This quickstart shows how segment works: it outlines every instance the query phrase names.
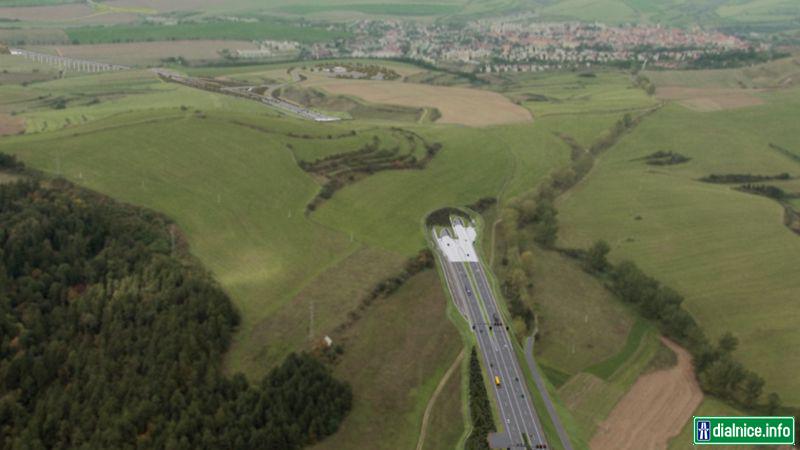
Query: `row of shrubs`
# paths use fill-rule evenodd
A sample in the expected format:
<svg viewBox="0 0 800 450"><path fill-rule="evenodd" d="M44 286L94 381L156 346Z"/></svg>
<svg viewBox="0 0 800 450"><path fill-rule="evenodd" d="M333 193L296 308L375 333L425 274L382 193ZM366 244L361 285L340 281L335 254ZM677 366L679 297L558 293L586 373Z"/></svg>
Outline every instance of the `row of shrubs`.
<svg viewBox="0 0 800 450"><path fill-rule="evenodd" d="M782 189L778 187L769 185L761 184L744 184L737 189L744 192L745 192L768 197L777 200L781 200L787 197L787 193Z"/></svg>
<svg viewBox="0 0 800 450"><path fill-rule="evenodd" d="M428 249L424 249L419 251L417 255L408 259L405 263L403 269L395 275L390 276L376 283L368 294L362 299L357 308L348 314L348 319L339 325L335 330L336 333L340 333L349 328L360 318L362 313L376 300L380 298L387 298L398 290L413 276L434 267L434 257L432 252Z"/></svg>
<svg viewBox="0 0 800 450"><path fill-rule="evenodd" d="M471 352L469 367L469 408L473 429L464 446L465 450L489 450L488 435L495 431L494 422L492 414L491 407L476 349L474 346Z"/></svg>
<svg viewBox="0 0 800 450"><path fill-rule="evenodd" d="M711 183L717 183L721 184L732 183L751 183L775 180L791 180L791 175L785 172L775 175L740 174L712 174L702 178L700 178L700 181Z"/></svg>
<svg viewBox="0 0 800 450"><path fill-rule="evenodd" d="M410 150L406 153L400 155L400 148L381 149L380 140L377 136L357 150L329 155L311 162L303 161L297 162L304 171L315 173L328 179L319 192L307 205L306 210L310 212L314 211L322 202L331 198L337 190L355 182L367 175L386 170L393 170L424 169L429 161L433 159L443 146L438 142L430 143L417 134L410 131L395 127L391 130L402 135L409 143ZM426 152L424 157L419 158L414 154L420 141L424 147Z"/></svg>

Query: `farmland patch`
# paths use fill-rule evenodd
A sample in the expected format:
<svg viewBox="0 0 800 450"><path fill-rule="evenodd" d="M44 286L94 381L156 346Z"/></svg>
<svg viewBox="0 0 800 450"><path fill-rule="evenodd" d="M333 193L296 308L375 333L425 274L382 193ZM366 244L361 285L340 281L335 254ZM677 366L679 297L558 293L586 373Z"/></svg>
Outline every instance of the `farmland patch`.
<svg viewBox="0 0 800 450"><path fill-rule="evenodd" d="M590 443L592 450L637 450L642 448L661 449L666 448L668 441L678 433L704 398L693 372L690 354L684 349L663 338L661 342L677 354L677 364L671 368L642 375L613 409L607 419L602 422Z"/></svg>
<svg viewBox="0 0 800 450"><path fill-rule="evenodd" d="M437 122L473 126L483 126L532 121L531 115L526 109L514 104L507 98L497 93L474 89L425 85L409 83L382 81L341 80L324 78L304 83L310 86L318 87L334 94L357 96L371 102L416 107L434 107L442 113Z"/></svg>
<svg viewBox="0 0 800 450"><path fill-rule="evenodd" d="M673 87L668 86L664 87L658 87L656 95L660 98L666 100L673 100L690 109L700 112L708 112L739 108L763 104L765 100L755 95L753 91L738 89Z"/></svg>
<svg viewBox="0 0 800 450"><path fill-rule="evenodd" d="M25 131L24 118L12 116L8 114L0 113L0 136L15 134L18 134Z"/></svg>

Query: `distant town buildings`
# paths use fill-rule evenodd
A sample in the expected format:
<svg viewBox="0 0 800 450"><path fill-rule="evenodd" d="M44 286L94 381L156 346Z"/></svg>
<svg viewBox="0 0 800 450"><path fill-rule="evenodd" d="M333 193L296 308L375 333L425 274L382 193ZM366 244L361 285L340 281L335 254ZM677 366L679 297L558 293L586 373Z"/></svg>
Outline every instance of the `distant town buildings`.
<svg viewBox="0 0 800 450"><path fill-rule="evenodd" d="M284 55L297 54L300 50L301 46L298 42L290 41L282 41L264 40L256 42L259 48L257 49L236 50L234 54L236 58L252 59L267 58Z"/></svg>
<svg viewBox="0 0 800 450"><path fill-rule="evenodd" d="M600 23L563 22L553 23L537 22L526 16L509 17L476 21L463 25L428 24L395 20L363 20L350 23L347 27L353 37L304 47L301 53L305 59L321 59L337 57L404 58L433 64L449 62L472 65L482 72L535 71L572 67L590 67L594 65L633 61L650 65L671 68L707 55L715 55L750 49L753 45L737 37L699 28L684 29L663 27L659 25L638 25L612 26Z"/></svg>

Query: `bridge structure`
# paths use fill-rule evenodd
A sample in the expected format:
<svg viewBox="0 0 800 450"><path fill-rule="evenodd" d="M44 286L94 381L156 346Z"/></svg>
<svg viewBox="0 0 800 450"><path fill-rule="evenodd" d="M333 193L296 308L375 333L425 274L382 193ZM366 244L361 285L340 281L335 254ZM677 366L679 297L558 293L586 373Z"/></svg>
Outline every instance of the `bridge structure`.
<svg viewBox="0 0 800 450"><path fill-rule="evenodd" d="M9 49L11 55L23 57L39 63L53 65L61 68L65 71L69 70L73 71L90 73L97 72L118 71L131 69L127 66L86 60L48 54L15 48Z"/></svg>

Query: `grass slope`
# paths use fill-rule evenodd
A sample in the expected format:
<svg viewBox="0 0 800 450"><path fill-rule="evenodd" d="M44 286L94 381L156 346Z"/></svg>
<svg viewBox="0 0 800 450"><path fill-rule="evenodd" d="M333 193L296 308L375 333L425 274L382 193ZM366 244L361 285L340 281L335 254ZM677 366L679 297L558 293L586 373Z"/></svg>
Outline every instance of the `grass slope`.
<svg viewBox="0 0 800 450"><path fill-rule="evenodd" d="M627 348L635 318L632 313L611 295L598 281L578 268L575 263L556 253L538 250L534 253L533 284L533 306L539 314L539 341L536 346L537 361L546 365L550 371L547 376L554 374L553 369L566 373L567 377L619 354L623 347ZM633 345L634 349L638 346L638 339Z"/></svg>
<svg viewBox="0 0 800 450"><path fill-rule="evenodd" d="M357 240L403 254L410 255L425 246L424 237L420 231L420 221L429 212L445 205L463 205L471 203L482 197L496 195L502 192L515 192L532 187L554 167L566 161L568 152L552 134L543 129L530 126L510 126L482 130L448 127L419 129L429 141L442 142L445 146L424 171L402 171L382 172L341 190L312 215L315 220L353 235Z"/></svg>
<svg viewBox="0 0 800 450"><path fill-rule="evenodd" d="M800 370L800 358L786 358L785 350L799 344L793 319L800 311L796 298L800 283L789 261L800 259L800 239L782 225L783 211L777 203L768 199L739 193L726 186L701 183L695 179L710 173L772 173L800 171L800 165L767 147L770 141L789 148L800 148L797 134L792 131L795 114L800 104L800 93L796 89L767 95L768 105L717 113L693 113L678 106L670 106L650 118L603 157L589 178L561 201L562 245L584 247L600 237L612 243L612 259L632 258L651 274L686 295L686 306L713 338L731 330L741 339L737 357L767 380L766 391L776 390L790 404L800 403L800 392L793 374ZM684 165L655 168L635 159L659 150L676 151L693 159Z"/></svg>
<svg viewBox="0 0 800 450"><path fill-rule="evenodd" d="M365 316L344 338L345 352L335 371L336 375L349 381L356 393L352 411L344 421L339 433L311 448L315 450L334 449L413 449L416 445L422 416L428 400L445 372L461 349L462 343L458 332L446 317L446 299L435 271L429 270L413 277L395 295L377 301L369 315ZM443 421L458 427L462 412L452 407ZM375 348L382 349L380 357L375 357ZM452 438L460 438L453 432Z"/></svg>

